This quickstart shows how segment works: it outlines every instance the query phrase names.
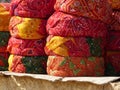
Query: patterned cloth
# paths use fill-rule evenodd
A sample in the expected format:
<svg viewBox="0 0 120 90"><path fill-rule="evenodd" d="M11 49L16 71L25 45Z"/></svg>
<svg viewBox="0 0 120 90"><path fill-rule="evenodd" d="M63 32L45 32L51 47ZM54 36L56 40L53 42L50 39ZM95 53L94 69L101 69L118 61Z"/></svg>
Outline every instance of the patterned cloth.
<svg viewBox="0 0 120 90"><path fill-rule="evenodd" d="M45 47L45 51L47 55L51 55L52 56L56 55L61 56L79 56L81 57L84 56L82 57L87 56L85 57L92 56L103 56L104 52L105 41L107 40L100 38L81 37L66 37L54 36L50 35L47 39L47 42Z"/></svg>
<svg viewBox="0 0 120 90"><path fill-rule="evenodd" d="M65 13L73 14L79 16L83 16L88 17L94 19L100 20L106 23L110 23L111 19L112 7L111 9L110 5L107 0L56 0L56 3L54 7L55 7L55 10L60 11L67 12Z"/></svg>
<svg viewBox="0 0 120 90"><path fill-rule="evenodd" d="M110 4L111 4L113 9L117 9L120 10L120 0L108 0Z"/></svg>
<svg viewBox="0 0 120 90"><path fill-rule="evenodd" d="M107 51L106 60L105 59L106 64L105 62L106 69L105 73L107 74L105 75L114 76L120 76L120 51Z"/></svg>
<svg viewBox="0 0 120 90"><path fill-rule="evenodd" d="M0 31L8 31L10 29L8 29L10 17L11 17L9 12L10 4L8 3L0 3Z"/></svg>
<svg viewBox="0 0 120 90"><path fill-rule="evenodd" d="M9 60L8 58L9 67L9 71L23 73L28 73L41 74L45 74L46 72L46 66L47 56L36 56L32 57L22 56L14 55L10 55Z"/></svg>
<svg viewBox="0 0 120 90"><path fill-rule="evenodd" d="M106 37L107 29L106 24L102 23L101 21L89 19L89 18L82 17L78 17L71 15L60 12L56 12L48 19L46 29L47 27L47 32L52 35L59 36L84 36L99 37Z"/></svg>
<svg viewBox="0 0 120 90"><path fill-rule="evenodd" d="M101 57L87 57L89 58L81 57L66 57L54 56L50 56L48 57L47 66L47 72L49 75L60 76L64 77L79 76L100 76L104 75L104 59Z"/></svg>
<svg viewBox="0 0 120 90"><path fill-rule="evenodd" d="M8 60L9 54L7 53L0 53L0 71L3 71L8 69Z"/></svg>
<svg viewBox="0 0 120 90"><path fill-rule="evenodd" d="M10 36L9 32L2 32L4 31L0 32L0 52L6 52L7 44L8 46L8 41L10 37Z"/></svg>
<svg viewBox="0 0 120 90"><path fill-rule="evenodd" d="M107 50L120 50L120 32L114 31L109 31L109 33L108 40L106 41L108 41L106 49L107 47Z"/></svg>
<svg viewBox="0 0 120 90"><path fill-rule="evenodd" d="M11 15L16 16L26 17L35 18L48 18L54 11L54 7L53 9L55 1L56 0L12 0L11 3L11 8L10 9Z"/></svg>
<svg viewBox="0 0 120 90"><path fill-rule="evenodd" d="M22 39L18 39L11 37L8 43L7 51L9 51L9 53L17 55L26 56L40 56L44 55L42 56L46 55L44 51L44 47L46 42L45 41L44 39L36 40L32 40Z"/></svg>
<svg viewBox="0 0 120 90"><path fill-rule="evenodd" d="M16 38L27 39L40 39L46 36L46 27L45 29L46 25L46 20L44 20L36 18L26 18L15 16L13 16L10 21L9 29L10 29L11 36L12 36Z"/></svg>

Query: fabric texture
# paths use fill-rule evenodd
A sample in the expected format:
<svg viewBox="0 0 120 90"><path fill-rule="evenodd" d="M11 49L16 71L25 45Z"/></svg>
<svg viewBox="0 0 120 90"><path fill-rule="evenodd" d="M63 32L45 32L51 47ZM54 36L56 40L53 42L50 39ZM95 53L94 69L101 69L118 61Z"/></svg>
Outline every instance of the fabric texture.
<svg viewBox="0 0 120 90"><path fill-rule="evenodd" d="M9 54L7 53L0 53L0 71L8 70L8 60Z"/></svg>
<svg viewBox="0 0 120 90"><path fill-rule="evenodd" d="M105 74L109 76L120 76L120 51L107 51L107 53L105 61L105 68L106 66Z"/></svg>
<svg viewBox="0 0 120 90"><path fill-rule="evenodd" d="M79 16L83 16L88 17L94 19L100 20L106 23L110 23L111 21L110 22L111 18L112 9L111 7L107 0L56 0L55 6L54 7L56 11L62 11L66 13L73 14Z"/></svg>
<svg viewBox="0 0 120 90"><path fill-rule="evenodd" d="M93 20L85 17L79 17L68 14L67 14L60 12L56 12L48 19L46 28L48 33L48 34L58 36L83 36L98 37L106 37L107 29L106 24L105 24L102 22L97 20Z"/></svg>
<svg viewBox="0 0 120 90"><path fill-rule="evenodd" d="M23 39L19 39L11 37L8 43L7 51L12 54L24 56L40 56L44 55L42 56L46 55L44 51L44 47L46 42L45 41L44 39L36 40L31 40Z"/></svg>
<svg viewBox="0 0 120 90"><path fill-rule="evenodd" d="M15 16L13 16L10 21L9 28L10 32L12 37L23 39L40 39L46 37L46 33L47 35L46 30L46 20L35 18L26 18Z"/></svg>
<svg viewBox="0 0 120 90"><path fill-rule="evenodd" d="M54 6L55 0L12 0L11 2L11 6L10 11L11 15L16 16L24 17L37 18L48 18L54 11Z"/></svg>
<svg viewBox="0 0 120 90"><path fill-rule="evenodd" d="M115 9L120 10L120 0L108 0L110 4L111 4L113 9Z"/></svg>
<svg viewBox="0 0 120 90"><path fill-rule="evenodd" d="M1 31L0 34L0 52L6 52L7 44L8 46L8 41L10 37L10 36L9 32L5 32Z"/></svg>
<svg viewBox="0 0 120 90"><path fill-rule="evenodd" d="M11 17L9 12L10 4L8 3L0 3L0 31L8 31L9 29L8 30L9 22L9 21Z"/></svg>
<svg viewBox="0 0 120 90"><path fill-rule="evenodd" d="M47 72L49 75L60 76L65 77L80 76L100 76L104 75L104 59L101 57L86 57L88 58L84 57L66 57L54 56L50 56L48 57L47 66Z"/></svg>
<svg viewBox="0 0 120 90"><path fill-rule="evenodd" d="M108 41L107 39L108 42L106 47L107 49L108 50L118 50L116 51L120 50L120 32L114 31L109 31Z"/></svg>
<svg viewBox="0 0 120 90"><path fill-rule="evenodd" d="M47 39L47 42L45 47L45 51L47 55L55 56L53 55L62 56L80 56L80 57L84 56L88 57L89 56L102 56L104 55L105 39L99 38L82 37L66 37L54 36L50 35Z"/></svg>
<svg viewBox="0 0 120 90"><path fill-rule="evenodd" d="M11 55L10 56L8 60L9 66L9 71L14 72L22 73L26 73L41 74L45 74L46 72L46 66L47 56L37 56L31 57L25 56Z"/></svg>

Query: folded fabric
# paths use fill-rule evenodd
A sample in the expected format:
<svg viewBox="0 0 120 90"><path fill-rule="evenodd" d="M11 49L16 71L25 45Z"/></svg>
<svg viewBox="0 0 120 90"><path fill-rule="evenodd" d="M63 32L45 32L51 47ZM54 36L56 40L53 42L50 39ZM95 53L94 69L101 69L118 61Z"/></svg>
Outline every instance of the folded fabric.
<svg viewBox="0 0 120 90"><path fill-rule="evenodd" d="M120 10L120 0L108 0L110 4L111 4L113 9L117 9Z"/></svg>
<svg viewBox="0 0 120 90"><path fill-rule="evenodd" d="M11 8L10 9L11 15L16 16L26 17L35 18L48 18L54 11L54 6L55 0L12 0L11 3Z"/></svg>
<svg viewBox="0 0 120 90"><path fill-rule="evenodd" d="M8 3L0 3L0 31L8 31L10 29L8 29L10 17L11 17L9 12L10 4Z"/></svg>
<svg viewBox="0 0 120 90"><path fill-rule="evenodd" d="M12 54L24 56L40 56L45 55L44 49L45 43L46 43L44 39L36 40L32 40L22 39L18 39L11 37L8 43L7 51Z"/></svg>
<svg viewBox="0 0 120 90"><path fill-rule="evenodd" d="M105 66L106 68L105 73L106 75L115 76L120 76L120 51L107 51L107 53L105 61Z"/></svg>
<svg viewBox="0 0 120 90"><path fill-rule="evenodd" d="M35 18L26 18L15 16L13 16L10 21L9 28L11 35L12 36L16 38L27 39L40 39L46 36L46 20Z"/></svg>
<svg viewBox="0 0 120 90"><path fill-rule="evenodd" d="M47 72L49 75L60 76L64 77L79 76L100 76L104 75L104 59L101 57L66 57L54 56L50 56L48 57L47 66Z"/></svg>
<svg viewBox="0 0 120 90"><path fill-rule="evenodd" d="M103 56L104 54L105 39L99 38L82 37L66 37L54 36L50 35L47 39L47 42L45 47L45 51L47 55L51 55L52 56L56 55L61 56L79 56L81 57L84 56L82 57L87 56L85 57L92 56Z"/></svg>
<svg viewBox="0 0 120 90"><path fill-rule="evenodd" d="M56 12L48 19L46 29L47 27L47 32L52 35L59 36L83 36L98 37L106 37L107 29L106 23L105 25L103 22L97 20L93 20L85 17L78 17L68 14L67 14L60 12Z"/></svg>
<svg viewBox="0 0 120 90"><path fill-rule="evenodd" d="M67 13L72 14L79 16L83 16L88 17L94 19L100 20L106 23L110 23L111 19L112 7L111 9L110 5L107 0L102 1L104 0L56 0L55 6L54 7L56 11L62 11Z"/></svg>
<svg viewBox="0 0 120 90"><path fill-rule="evenodd" d="M7 70L8 70L8 60L9 54L7 53L0 53L0 71Z"/></svg>
<svg viewBox="0 0 120 90"><path fill-rule="evenodd" d="M7 44L8 46L8 41L10 37L10 36L9 32L2 32L4 31L0 32L0 52L6 52Z"/></svg>
<svg viewBox="0 0 120 90"><path fill-rule="evenodd" d="M106 41L108 41L106 49L107 47L107 50L120 50L120 32L114 31L109 31L109 33L108 40Z"/></svg>
<svg viewBox="0 0 120 90"><path fill-rule="evenodd" d="M9 71L23 73L28 73L41 74L45 74L46 72L46 66L47 56L37 56L31 57L27 56L29 57L25 56L11 55L10 56L8 60L9 66Z"/></svg>

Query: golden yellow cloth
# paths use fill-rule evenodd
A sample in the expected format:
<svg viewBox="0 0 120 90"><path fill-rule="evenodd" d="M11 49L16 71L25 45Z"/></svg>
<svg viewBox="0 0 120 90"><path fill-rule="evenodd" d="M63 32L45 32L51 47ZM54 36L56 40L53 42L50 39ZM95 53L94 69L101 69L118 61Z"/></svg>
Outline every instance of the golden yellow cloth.
<svg viewBox="0 0 120 90"><path fill-rule="evenodd" d="M112 6L113 9L120 9L120 0L108 0Z"/></svg>

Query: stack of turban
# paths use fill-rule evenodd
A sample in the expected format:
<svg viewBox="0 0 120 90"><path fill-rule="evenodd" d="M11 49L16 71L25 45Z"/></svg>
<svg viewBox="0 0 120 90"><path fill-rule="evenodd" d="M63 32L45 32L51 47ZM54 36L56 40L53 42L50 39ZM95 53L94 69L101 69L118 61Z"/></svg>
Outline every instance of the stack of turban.
<svg viewBox="0 0 120 90"><path fill-rule="evenodd" d="M106 48L107 48L105 64L106 67L105 74L111 76L119 76L120 74L120 0L108 0L111 5L113 10L112 17L113 17L112 22L110 25L112 25L109 27L111 27L109 31L107 41L108 41L107 44Z"/></svg>
<svg viewBox="0 0 120 90"><path fill-rule="evenodd" d="M9 63L9 71L15 72L26 73L31 73L40 74L38 73L45 74L46 72L46 66L47 56L44 51L44 47L46 43L46 35L47 37L46 28L46 23L47 19L54 11L53 6L55 2L55 0L17 0L13 0L11 1L10 12L12 16L10 20L9 28L11 36L11 37L8 44L7 51L9 51L11 54L8 61Z"/></svg>
<svg viewBox="0 0 120 90"><path fill-rule="evenodd" d="M9 11L10 5L9 3L0 3L0 70L7 70L8 66L8 59L9 55L6 49L7 49L8 41L10 37L8 26L9 26L10 15Z"/></svg>
<svg viewBox="0 0 120 90"><path fill-rule="evenodd" d="M55 12L50 17L47 22L46 29L48 30L46 30L49 35L47 38L47 42L45 47L45 51L48 56L47 67L47 73L50 75L66 77L69 76L100 76L104 75L104 58L105 52L106 38L108 27L108 26L111 22L112 12L110 5L107 0L60 0L56 0L56 2L54 6Z"/></svg>

